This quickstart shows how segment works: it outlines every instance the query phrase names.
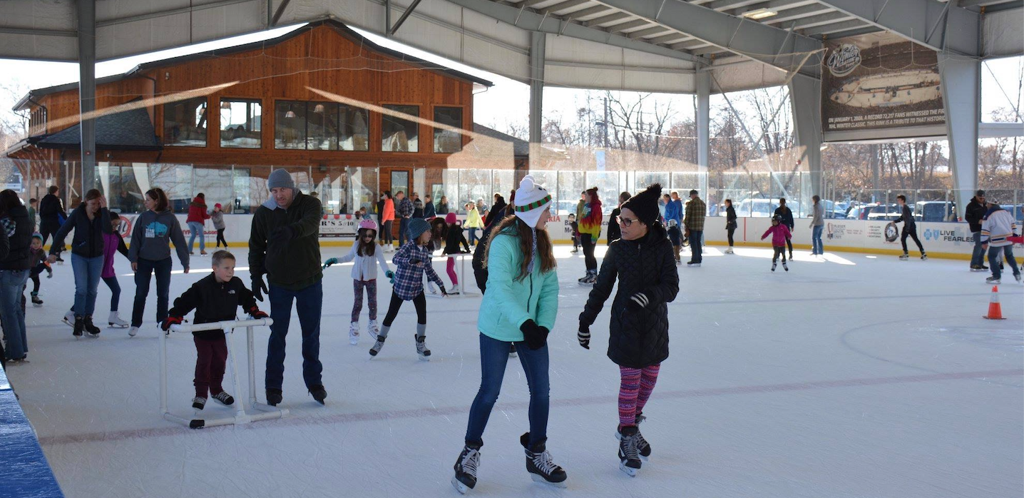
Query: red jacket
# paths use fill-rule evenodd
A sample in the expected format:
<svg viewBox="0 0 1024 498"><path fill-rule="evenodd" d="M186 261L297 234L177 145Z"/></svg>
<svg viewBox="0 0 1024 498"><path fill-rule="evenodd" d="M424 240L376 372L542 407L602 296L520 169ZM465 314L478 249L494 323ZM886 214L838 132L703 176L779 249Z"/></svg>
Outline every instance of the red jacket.
<svg viewBox="0 0 1024 498"><path fill-rule="evenodd" d="M194 222L203 223L211 217L208 213L204 199L197 196L190 204L189 211L186 222Z"/></svg>

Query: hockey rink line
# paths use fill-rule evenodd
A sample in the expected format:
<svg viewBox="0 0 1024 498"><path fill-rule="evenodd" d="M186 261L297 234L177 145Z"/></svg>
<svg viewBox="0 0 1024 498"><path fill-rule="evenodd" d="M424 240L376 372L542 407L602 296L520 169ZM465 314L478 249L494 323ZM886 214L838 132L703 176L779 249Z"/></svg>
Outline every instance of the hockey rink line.
<svg viewBox="0 0 1024 498"><path fill-rule="evenodd" d="M668 391L658 391L656 398L661 399L679 399L742 394L777 393L849 387L861 387L932 382L949 380L982 379L990 377L1024 376L1024 369L1013 369L916 375L791 383ZM466 406L337 414L321 417L293 417L251 425L242 430L255 430L275 428L362 422L379 420L408 419L467 414L471 408ZM51 446L80 443L116 441L185 435L193 432L177 426L169 427L102 432L40 437L39 441L42 446ZM575 407L617 403L617 397L613 395L550 400L552 407ZM529 405L528 401L509 403L497 403L494 408L525 410ZM204 433L235 429L231 426L202 429Z"/></svg>

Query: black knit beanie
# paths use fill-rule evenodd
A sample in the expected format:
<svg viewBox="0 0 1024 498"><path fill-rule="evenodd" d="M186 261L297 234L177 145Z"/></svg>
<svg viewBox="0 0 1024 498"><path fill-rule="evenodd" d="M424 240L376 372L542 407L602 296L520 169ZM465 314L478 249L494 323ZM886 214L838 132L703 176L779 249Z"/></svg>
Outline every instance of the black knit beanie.
<svg viewBox="0 0 1024 498"><path fill-rule="evenodd" d="M630 210L637 216L638 220L648 226L652 225L658 220L659 214L658 202L661 196L662 188L660 184L655 183L642 192L632 197L622 204L621 208Z"/></svg>

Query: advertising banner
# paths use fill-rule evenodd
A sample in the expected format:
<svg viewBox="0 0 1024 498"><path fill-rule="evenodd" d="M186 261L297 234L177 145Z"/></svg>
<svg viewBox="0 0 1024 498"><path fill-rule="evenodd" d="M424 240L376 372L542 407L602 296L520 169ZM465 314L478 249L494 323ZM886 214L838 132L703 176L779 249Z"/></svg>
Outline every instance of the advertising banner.
<svg viewBox="0 0 1024 498"><path fill-rule="evenodd" d="M822 125L824 133L866 130L875 131L860 138L891 138L908 136L907 128L927 126L932 127L945 125L945 119L937 57L934 51L888 33L871 33L863 35L826 41L825 67L822 72Z"/></svg>

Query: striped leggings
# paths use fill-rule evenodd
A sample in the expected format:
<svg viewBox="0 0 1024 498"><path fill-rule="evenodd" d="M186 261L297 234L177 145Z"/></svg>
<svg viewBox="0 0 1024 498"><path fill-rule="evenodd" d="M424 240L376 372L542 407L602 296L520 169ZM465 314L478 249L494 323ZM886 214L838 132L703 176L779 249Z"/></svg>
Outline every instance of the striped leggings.
<svg viewBox="0 0 1024 498"><path fill-rule="evenodd" d="M636 426L636 415L641 413L655 386L659 374L660 364L638 369L620 366L621 383L618 400L619 423L620 427L627 426Z"/></svg>

